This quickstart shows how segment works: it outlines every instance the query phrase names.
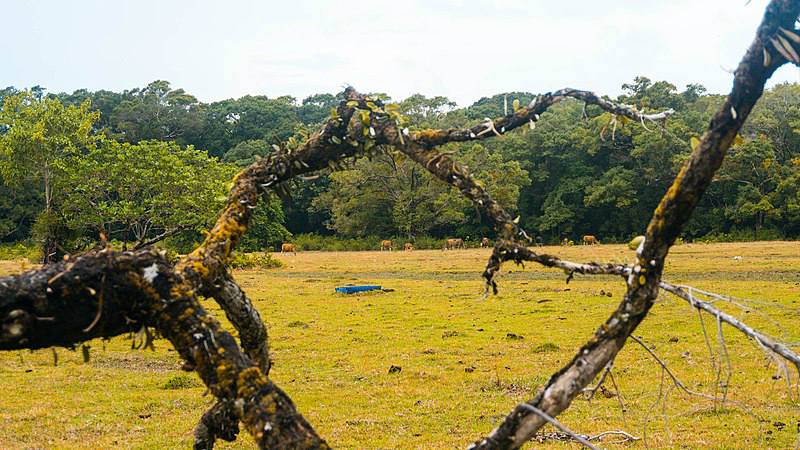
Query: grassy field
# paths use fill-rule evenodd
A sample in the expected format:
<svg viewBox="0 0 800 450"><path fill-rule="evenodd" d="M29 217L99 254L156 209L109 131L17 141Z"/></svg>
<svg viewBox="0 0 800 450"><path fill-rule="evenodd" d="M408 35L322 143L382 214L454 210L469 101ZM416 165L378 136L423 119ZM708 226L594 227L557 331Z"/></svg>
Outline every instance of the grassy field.
<svg viewBox="0 0 800 450"><path fill-rule="evenodd" d="M314 253L276 256L286 263L284 268L265 271L237 271L235 276L252 298L269 328L274 380L292 396L301 411L334 448L462 448L491 430L517 402L531 398L550 375L564 364L617 305L625 287L621 279L606 277L578 277L567 285L563 273L531 265L524 269L509 264L500 279L500 294L482 302L480 274L490 250ZM191 448L193 426L212 401L195 375L178 371L179 360L167 341L156 341L156 351L132 351L127 337L105 342L91 341L91 360L84 364L80 351L59 350L57 367L51 351L0 353L0 448ZM800 416L796 371L790 387L756 345L729 327L723 328L732 370L726 404L682 394L663 378L661 369L643 349L631 341L617 358L613 374L622 399L611 384L590 402L579 398L559 419L578 433L593 434L608 430L625 430L645 440L627 444L601 443L606 448L790 448L797 445ZM664 279L759 301L745 310L722 303L722 308L788 342L800 345L800 242L763 242L743 244L683 245L673 249ZM714 395L717 380L696 312L679 299L662 297L637 332L690 389ZM631 261L633 253L621 245L543 249L575 261ZM353 296L335 295L333 287L349 283L375 283L394 291ZM20 262L0 262L0 275L21 271ZM715 320L705 316L712 347L718 348ZM252 440L244 434L239 441L219 448L251 448ZM576 444L551 441L535 445L550 448L575 448ZM218 318L223 316L215 305L206 303ZM392 364L403 368L399 373L387 373Z"/></svg>

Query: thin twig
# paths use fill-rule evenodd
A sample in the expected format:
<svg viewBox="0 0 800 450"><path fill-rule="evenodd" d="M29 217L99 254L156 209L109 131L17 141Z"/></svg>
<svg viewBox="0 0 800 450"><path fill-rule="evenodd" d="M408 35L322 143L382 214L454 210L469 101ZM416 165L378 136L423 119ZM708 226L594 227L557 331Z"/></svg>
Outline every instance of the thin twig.
<svg viewBox="0 0 800 450"><path fill-rule="evenodd" d="M620 408L621 413L623 420L623 424L628 427L626 412L622 397L622 393L617 384L614 377L613 373L609 369L609 377L612 383L617 394L617 397Z"/></svg>
<svg viewBox="0 0 800 450"><path fill-rule="evenodd" d="M590 443L590 442L580 435L572 431L555 419L543 411L527 403L521 403L520 406L538 415L543 419L563 432L569 435L572 439L593 450L599 450L599 448Z"/></svg>
<svg viewBox="0 0 800 450"><path fill-rule="evenodd" d="M97 311L96 315L91 323L87 327L82 330L85 332L89 332L99 321L101 317L103 308L103 293L105 286L106 278L106 274L104 273L102 274L100 289L98 293L98 304Z"/></svg>
<svg viewBox="0 0 800 450"><path fill-rule="evenodd" d="M587 399L590 403L596 393L602 386L607 376L610 372L613 365L613 359L606 366L600 379L597 384L594 388L585 388L583 392L589 392Z"/></svg>
<svg viewBox="0 0 800 450"><path fill-rule="evenodd" d="M718 317L720 321L724 322L737 329L746 335L760 342L761 344L782 357L792 362L800 374L800 357L785 345L743 323L743 322L728 314L723 312L707 302L700 300L680 286L673 285L667 282L661 281L660 287L670 293L689 302L691 306L701 309L714 316Z"/></svg>
<svg viewBox="0 0 800 450"><path fill-rule="evenodd" d="M715 401L715 397L710 395L690 390L679 380L669 368L664 361L659 358L640 338L632 334L629 337L639 344L651 355L667 374L672 379L673 383L677 387L689 395L697 396Z"/></svg>
<svg viewBox="0 0 800 450"><path fill-rule="evenodd" d="M589 437L586 439L590 441L597 440L602 440L602 438L608 435L621 435L625 438L619 442L636 441L642 439L632 435L624 431L620 430L612 430L610 431L606 431Z"/></svg>
<svg viewBox="0 0 800 450"><path fill-rule="evenodd" d="M726 343L724 337L721 318L717 315L717 324L718 338L720 346L720 356L726 363L726 378L724 384L719 386L722 388L723 399L722 397L722 405L724 405L727 398L728 389L731 377L732 377L732 370L730 358Z"/></svg>
<svg viewBox="0 0 800 450"><path fill-rule="evenodd" d="M703 334L705 343L709 353L709 358L713 372L717 372L717 366L716 355L711 345L707 330L705 326L704 319L701 311L698 307L697 311L699 320Z"/></svg>

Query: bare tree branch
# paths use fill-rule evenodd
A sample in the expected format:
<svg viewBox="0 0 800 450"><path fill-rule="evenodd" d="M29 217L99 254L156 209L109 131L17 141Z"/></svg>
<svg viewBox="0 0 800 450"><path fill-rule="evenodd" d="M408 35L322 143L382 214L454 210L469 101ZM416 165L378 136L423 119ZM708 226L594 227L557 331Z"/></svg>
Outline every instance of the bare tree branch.
<svg viewBox="0 0 800 450"><path fill-rule="evenodd" d="M219 323L205 312L192 291L183 292L185 282L162 255L151 248L134 252L96 251L17 276L0 278L0 350L61 346L70 347L95 337L111 337L152 325L172 343L183 359L190 364L215 396L234 405L236 415L261 447L280 448L328 448L325 443L298 412L288 396L264 376L248 357L243 354L230 334L222 330ZM104 282L110 287L104 291L101 317L91 329L85 331L101 305L96 294Z"/></svg>
<svg viewBox="0 0 800 450"><path fill-rule="evenodd" d="M177 226L177 227L167 230L149 240L144 241L144 235L136 244L133 248L133 250L138 250L145 247L151 246L157 243L186 229L188 227L182 226Z"/></svg>
<svg viewBox="0 0 800 450"><path fill-rule="evenodd" d="M244 292L232 278L229 272L225 271L218 278L215 283L204 285L206 295L213 297L223 310L231 323L238 332L242 349L266 377L270 373L271 363L268 350L268 339L266 327L262 321L258 312ZM235 412L234 406L228 399L217 403L203 415L195 430L195 449L212 449L217 437L229 441L235 440L239 430L239 418Z"/></svg>
<svg viewBox="0 0 800 450"><path fill-rule="evenodd" d="M732 326L754 340L759 344L793 363L800 374L800 357L785 345L747 325L734 317L720 310L709 303L701 300L691 294L691 288L684 286L678 286L662 281L659 284L662 289L686 301L693 307L706 312L710 314L719 320Z"/></svg>
<svg viewBox="0 0 800 450"><path fill-rule="evenodd" d="M620 306L597 331L590 341L582 347L570 363L554 374L539 394L527 404L518 405L490 435L474 444L478 448L518 448L532 436L545 422L541 416L532 413L524 405L531 405L551 416L555 416L568 407L572 401L620 351L628 337L647 314L657 296L665 259L669 250L720 166L727 150L762 93L765 82L782 63L763 64L764 43L782 27L792 29L800 11L800 2L788 0L773 0L768 6L755 38L735 73L733 88L722 107L714 116L707 130L656 209L648 227L641 251L637 253L638 261L628 279L628 290Z"/></svg>
<svg viewBox="0 0 800 450"><path fill-rule="evenodd" d="M530 405L525 405L527 409L536 414L544 420L571 437L572 439L593 450L599 450L599 448L595 446L582 436L570 430L554 418L542 411Z"/></svg>
<svg viewBox="0 0 800 450"><path fill-rule="evenodd" d="M638 337L632 334L630 338L636 342L647 351L666 373L670 378L675 386L684 392L690 395L705 398L711 400L716 400L716 397L704 393L693 391L687 388L685 384L680 381L663 361Z"/></svg>

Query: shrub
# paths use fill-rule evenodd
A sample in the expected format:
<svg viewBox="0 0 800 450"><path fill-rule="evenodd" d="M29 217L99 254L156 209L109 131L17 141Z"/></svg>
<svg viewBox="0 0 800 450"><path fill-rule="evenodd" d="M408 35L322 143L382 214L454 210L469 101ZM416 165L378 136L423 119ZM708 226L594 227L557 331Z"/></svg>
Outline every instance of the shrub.
<svg viewBox="0 0 800 450"><path fill-rule="evenodd" d="M200 387L201 385L199 381L194 377L186 375L181 374L171 377L162 387L162 389L169 390L185 389L187 388Z"/></svg>
<svg viewBox="0 0 800 450"><path fill-rule="evenodd" d="M559 346L557 344L550 342L547 342L540 344L533 348L533 353L547 353L556 352L560 350Z"/></svg>
<svg viewBox="0 0 800 450"><path fill-rule="evenodd" d="M41 262L42 256L41 249L40 247L29 243L18 242L16 243L8 243L0 244L0 260L15 260L24 258L33 263Z"/></svg>
<svg viewBox="0 0 800 450"><path fill-rule="evenodd" d="M231 256L228 266L233 269L247 269L260 268L265 269L282 267L283 263L279 260L273 259L271 254L267 253L235 253Z"/></svg>
<svg viewBox="0 0 800 450"><path fill-rule="evenodd" d="M730 242L770 241L775 240L782 240L786 238L779 230L771 229L760 229L757 233L751 230L734 229L727 233L711 233L695 240L696 242L707 243Z"/></svg>

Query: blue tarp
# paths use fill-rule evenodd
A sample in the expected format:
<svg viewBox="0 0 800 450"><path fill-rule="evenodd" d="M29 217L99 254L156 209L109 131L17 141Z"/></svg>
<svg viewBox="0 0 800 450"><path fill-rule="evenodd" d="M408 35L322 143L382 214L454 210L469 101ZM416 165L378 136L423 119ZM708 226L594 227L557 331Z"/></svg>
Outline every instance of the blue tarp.
<svg viewBox="0 0 800 450"><path fill-rule="evenodd" d="M380 290L382 286L376 285L362 285L358 286L350 286L336 287L334 291L347 294L349 294L360 292L375 290Z"/></svg>

